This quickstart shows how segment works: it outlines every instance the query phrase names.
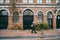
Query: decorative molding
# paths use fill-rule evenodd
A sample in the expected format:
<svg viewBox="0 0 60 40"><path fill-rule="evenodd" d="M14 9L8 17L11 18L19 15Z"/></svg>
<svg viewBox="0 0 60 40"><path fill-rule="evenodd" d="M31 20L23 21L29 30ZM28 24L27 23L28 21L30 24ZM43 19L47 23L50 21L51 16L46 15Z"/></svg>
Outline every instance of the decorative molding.
<svg viewBox="0 0 60 40"><path fill-rule="evenodd" d="M28 7L26 8L33 7L57 7L55 6L60 7L59 5L55 4L15 4L17 8L18 7ZM0 7L12 7L14 5L10 4L0 4Z"/></svg>

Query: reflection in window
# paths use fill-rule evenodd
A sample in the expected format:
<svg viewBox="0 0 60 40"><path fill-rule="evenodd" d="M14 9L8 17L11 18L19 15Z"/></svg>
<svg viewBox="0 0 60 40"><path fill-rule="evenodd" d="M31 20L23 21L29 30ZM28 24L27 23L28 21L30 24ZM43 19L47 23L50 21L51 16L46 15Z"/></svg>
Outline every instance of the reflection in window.
<svg viewBox="0 0 60 40"><path fill-rule="evenodd" d="M39 11L38 14L38 18L39 22L43 22L43 12Z"/></svg>
<svg viewBox="0 0 60 40"><path fill-rule="evenodd" d="M13 21L14 23L18 23L19 21L19 13L18 12L14 12L13 15Z"/></svg>

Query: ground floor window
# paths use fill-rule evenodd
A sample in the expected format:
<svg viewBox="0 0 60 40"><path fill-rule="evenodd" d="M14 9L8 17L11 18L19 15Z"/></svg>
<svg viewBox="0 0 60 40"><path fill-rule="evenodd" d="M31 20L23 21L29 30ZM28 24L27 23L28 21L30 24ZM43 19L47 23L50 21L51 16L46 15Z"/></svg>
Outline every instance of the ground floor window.
<svg viewBox="0 0 60 40"><path fill-rule="evenodd" d="M19 21L19 13L15 11L13 14L13 23L18 23Z"/></svg>
<svg viewBox="0 0 60 40"><path fill-rule="evenodd" d="M39 22L43 22L43 12L39 11L38 14L38 20Z"/></svg>

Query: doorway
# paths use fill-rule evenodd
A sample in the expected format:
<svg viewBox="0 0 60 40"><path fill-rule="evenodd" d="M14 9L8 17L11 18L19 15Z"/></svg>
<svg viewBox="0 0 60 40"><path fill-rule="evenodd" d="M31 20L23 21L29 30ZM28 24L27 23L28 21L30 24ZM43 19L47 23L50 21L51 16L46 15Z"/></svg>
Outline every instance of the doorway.
<svg viewBox="0 0 60 40"><path fill-rule="evenodd" d="M23 29L31 29L31 25L34 19L34 16L32 10L28 9L24 11L23 14Z"/></svg>
<svg viewBox="0 0 60 40"><path fill-rule="evenodd" d="M8 25L8 12L5 10L0 10L0 30L5 29L7 29Z"/></svg>
<svg viewBox="0 0 60 40"><path fill-rule="evenodd" d="M57 21L56 25L57 23L57 29L60 29L60 15L57 15L56 23Z"/></svg>

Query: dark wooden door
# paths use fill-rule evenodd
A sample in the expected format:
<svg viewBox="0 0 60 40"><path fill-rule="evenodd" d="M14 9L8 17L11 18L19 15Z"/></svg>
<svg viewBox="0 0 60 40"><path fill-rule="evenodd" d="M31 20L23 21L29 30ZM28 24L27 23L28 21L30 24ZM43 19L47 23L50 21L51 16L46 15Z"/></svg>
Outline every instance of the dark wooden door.
<svg viewBox="0 0 60 40"><path fill-rule="evenodd" d="M58 29L60 29L60 15L58 15L56 20L57 28Z"/></svg>
<svg viewBox="0 0 60 40"><path fill-rule="evenodd" d="M53 29L53 19L52 18L48 18L48 21L49 29Z"/></svg>
<svg viewBox="0 0 60 40"><path fill-rule="evenodd" d="M3 12L2 11L4 10L0 11L0 30L3 29L7 29L8 23L8 15ZM2 13L3 13L3 14L2 15Z"/></svg>
<svg viewBox="0 0 60 40"><path fill-rule="evenodd" d="M31 29L31 25L33 21L33 15L24 15L23 18L23 25L24 29Z"/></svg>

